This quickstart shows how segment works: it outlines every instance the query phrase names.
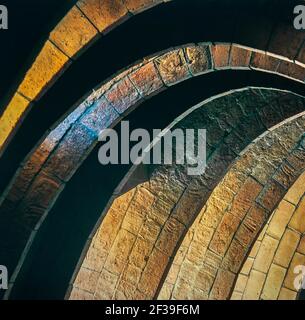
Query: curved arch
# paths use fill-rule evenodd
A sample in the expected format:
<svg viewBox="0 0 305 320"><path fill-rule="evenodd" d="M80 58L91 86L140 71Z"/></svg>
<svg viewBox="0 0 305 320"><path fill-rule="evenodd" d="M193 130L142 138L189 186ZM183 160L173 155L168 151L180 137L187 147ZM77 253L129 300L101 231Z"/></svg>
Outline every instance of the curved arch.
<svg viewBox="0 0 305 320"><path fill-rule="evenodd" d="M291 104L291 102L289 102L288 95L287 97L285 93L280 99L279 97L279 104L280 102L279 107L282 102L285 107L280 109L285 113L286 113L283 119L289 115L287 114L293 114L298 110L303 110L303 106L300 98L296 98L295 103L296 104ZM230 139L225 142L229 143L233 143L232 147L234 151L233 152L233 153L225 160L229 162L225 162L224 163L222 159L221 162L223 167L219 167L219 165L216 160L218 160L220 156L215 155L214 159L212 159L216 162L208 169L212 171L213 173L213 167L215 164L218 168L217 174L222 174L222 170L226 170L225 169L228 163L236 156L232 155L240 149L237 148L242 148L243 144L244 143L238 140L238 141L240 145L238 146L234 144L234 139L230 142ZM255 94L253 95L257 98L254 99L259 99L260 102L255 104L255 106L251 105L249 105L249 100L247 103L247 98L244 99L246 100L239 103L247 105L246 109L249 108L249 114L251 114L250 109L256 107L260 105L261 110L264 110L263 104L264 106L266 102L265 98L267 101L272 101L273 94L264 97L264 95L259 94ZM195 198L196 198L196 192L192 191L192 188L196 188L197 185L198 187L198 181L192 181L192 182L188 188L183 194L182 200L184 201L191 197L195 194ZM247 137L247 141L251 141L256 135L261 133L260 130L264 130L262 125L258 123L255 127L250 130L258 130L259 132L257 133L253 132L249 132L249 136ZM263 112L259 111L259 114L264 118L261 118L266 120L261 120L264 122L266 126L271 125L272 122L274 124L275 119L271 118L267 115ZM217 182L218 177L210 176L206 176L208 177L203 177L203 182L206 178L208 181L208 187L212 188L212 185ZM198 199L198 196L197 199L193 199L194 206L198 205L198 200L202 201L202 199ZM243 124L241 128L239 129L243 132L242 134L249 129L243 127ZM225 146L224 145L224 149L218 151L220 152L220 153L224 151L228 152ZM212 139L216 139L213 143L217 144L217 135ZM204 188L208 194L210 192L205 186ZM289 108L293 108L293 111L288 111ZM183 220L181 220L187 224L189 222ZM182 211L178 214L183 214L183 210L180 210ZM186 219L182 215L181 219ZM226 116L224 112L222 116ZM216 179L215 183L212 179ZM192 208L196 211L196 207ZM235 138L235 142L237 142L236 137ZM283 118L283 115L279 116ZM239 121L237 116L237 121ZM248 142L243 142L245 143L247 144ZM288 109L289 104L290 106ZM230 105L230 103L227 104ZM272 99L270 100L267 99ZM238 125L237 128L238 130ZM197 195L199 194L198 192Z"/></svg>
<svg viewBox="0 0 305 320"><path fill-rule="evenodd" d="M222 262L222 266L232 276L230 281L234 281L233 274L242 262L243 253L231 261L232 257L225 252L235 244L232 235L238 230L239 239L246 241L244 250L248 249L268 216L270 208L266 209L262 202L255 204L255 199L260 199L260 195L272 185L273 177L280 173L287 157L297 146L304 133L304 115L299 117L275 129L251 144L236 161L219 185L215 188L195 222L188 232L176 255L171 256L180 236L189 225L185 220L186 216L179 216L175 211L180 201L172 208L162 195L180 198L185 189L175 186L171 182L171 187L166 188L167 192L158 196L158 201L154 199L155 191L151 185L159 183L152 179L150 184L145 183L116 199L96 232L80 268L72 282L73 288L69 299L152 299L162 284L162 279L173 258L175 258L158 298L169 299L173 293L174 299L205 299L217 289L212 289L214 279L226 273L218 270ZM291 139L283 149L277 146L278 138L289 132L293 132ZM220 291L224 296L229 293L233 282L225 281ZM262 174L262 162L270 164ZM245 225L249 234L245 239ZM293 176L297 176L299 172L289 173ZM189 199L188 203L189 209L193 199ZM274 199L275 203L280 199ZM251 206L256 207L252 211Z"/></svg>
<svg viewBox="0 0 305 320"><path fill-rule="evenodd" d="M24 117L31 108L41 96L78 56L102 34L110 30L119 23L126 20L130 16L164 2L160 0L149 0L145 1L125 0L108 1L90 0L82 0L75 5L51 33L43 48L28 71L19 87L10 101L0 119L0 143L2 152ZM296 33L291 26L287 26L280 24L273 28L274 23L264 21L261 26L257 26L262 30L263 37L257 38L257 34L249 43L255 43L256 48L269 51L285 57L292 62L295 58L299 63L304 63L303 44L303 38L301 33ZM241 21L234 21L232 28L239 30L243 29L243 32L239 31L233 36L233 30L231 30L230 36L232 41L236 40L234 37L240 38L244 44L249 45L243 34L245 28L240 28L240 24L251 21L241 19ZM163 8L176 3L176 1L165 1ZM290 42L292 34L294 39L293 43ZM254 27L249 25L249 30ZM287 48L287 43L291 44Z"/></svg>
<svg viewBox="0 0 305 320"><path fill-rule="evenodd" d="M298 291L294 286L294 280L296 276L293 269L298 265L304 265L305 261L305 244L303 216L304 212L304 184L305 174L303 173L289 190L277 208L260 234L253 247L239 274L231 299L240 300L238 299L249 300L259 299L268 300L293 300L297 298Z"/></svg>

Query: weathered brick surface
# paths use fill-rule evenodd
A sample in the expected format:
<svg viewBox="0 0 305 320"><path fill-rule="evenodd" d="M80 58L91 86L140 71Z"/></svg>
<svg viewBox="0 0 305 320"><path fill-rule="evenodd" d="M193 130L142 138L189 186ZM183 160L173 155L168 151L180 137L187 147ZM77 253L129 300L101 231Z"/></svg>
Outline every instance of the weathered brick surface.
<svg viewBox="0 0 305 320"><path fill-rule="evenodd" d="M210 46L203 45L201 46L187 47L185 50L186 55L190 70L193 75L196 75L211 71L212 65L211 57Z"/></svg>
<svg viewBox="0 0 305 320"><path fill-rule="evenodd" d="M86 46L87 46L92 39L97 36L98 32L96 28L95 28L78 8L77 6L74 6L50 34L50 40L56 44L64 53L70 57L74 57L81 50Z"/></svg>
<svg viewBox="0 0 305 320"><path fill-rule="evenodd" d="M239 275L243 282L247 282L247 287L243 288L242 284L237 282L234 289L231 299L236 299L237 296L240 299L249 299L254 297L248 294L252 289L262 293L255 296L255 299L272 300L295 300L298 295L294 286L294 281L296 276L293 272L296 265L302 265L304 258L305 248L304 243L304 237L302 238L298 230L295 231L291 225L292 217L298 213L298 207L302 207L302 196L305 192L304 185L299 184L304 181L304 172L294 184L271 216L266 226L262 231L252 250L256 251L255 256L251 251ZM258 286L257 283L252 283L250 273L257 272L254 270L258 270L266 276L266 281ZM288 202L292 195L297 195L295 205ZM297 188L297 192L293 191Z"/></svg>
<svg viewBox="0 0 305 320"><path fill-rule="evenodd" d="M271 72L276 72L280 63L280 61L276 58L267 54L268 53L262 52L253 52L251 59L250 66L255 69L268 70Z"/></svg>
<svg viewBox="0 0 305 320"><path fill-rule="evenodd" d="M109 127L118 119L119 115L112 106L105 98L101 98L96 102L93 105L83 116L80 120L82 124L83 124L90 129L95 132L98 137L102 130Z"/></svg>
<svg viewBox="0 0 305 320"><path fill-rule="evenodd" d="M300 241L300 235L297 233L293 231L289 230L287 230L283 236L274 259L274 262L286 268L288 267Z"/></svg>
<svg viewBox="0 0 305 320"><path fill-rule="evenodd" d="M273 217L269 225L267 233L280 240L283 235L288 223L290 220L295 208L293 205L285 200L282 200L280 204L275 212Z"/></svg>
<svg viewBox="0 0 305 320"><path fill-rule="evenodd" d="M230 45L226 45L220 44L218 45L213 45L211 49L212 50L213 62L215 69L219 69L228 67L229 63L229 58L231 47Z"/></svg>
<svg viewBox="0 0 305 320"><path fill-rule="evenodd" d="M231 52L230 55L230 66L233 67L244 68L248 69L250 63L252 51L245 48L240 47L236 46L232 46Z"/></svg>
<svg viewBox="0 0 305 320"><path fill-rule="evenodd" d="M303 214L304 216L305 208L305 198L303 198L300 202L290 222L290 227L300 232L300 233L304 233L305 231L305 221Z"/></svg>
<svg viewBox="0 0 305 320"><path fill-rule="evenodd" d="M213 189L219 180L221 176L225 174L228 167L236 156L236 152L240 150L265 129L259 119L253 120L253 111L258 105L249 100L242 104L242 110L234 103L229 111L224 112L226 104L217 104L213 111L217 116L215 123L216 130L225 130L219 135L213 135L214 144L218 144L232 126L236 125L236 130L230 139L225 140L226 145L221 147L208 165L208 171L201 180L202 185ZM98 117L98 112L92 112L90 117L88 116L95 106L91 106L82 118L84 125L77 123L60 141L55 151L51 155L44 169L48 174L53 175L63 180L67 181L81 163L86 153L90 151L96 141L96 134L102 125L113 120L107 113L106 118ZM136 105L146 94L150 95L159 90L161 83L157 81L155 67L150 63L150 70L141 70L152 76L149 81L153 81L152 86L146 85L141 76L133 78L135 69L125 72L123 78L110 85L105 97L118 112L122 113ZM198 55L193 55L189 61L187 55L187 50L179 49L155 59L158 70L164 82L168 85L184 80L191 76L191 70L196 64L193 59ZM169 182L163 184L163 196L152 205L152 209L149 213L150 217L160 224L164 224L182 193L184 187L177 191L171 187L165 190L164 186L170 186ZM278 157L278 162L292 142L288 139L280 142L284 150L271 155ZM298 102L292 103L288 98L279 102L283 105L287 103L292 115L294 105L300 108L304 107ZM235 139L233 137L242 136L247 132L247 139L242 143L243 139L240 140L240 149L236 149ZM268 209L275 205L264 199L264 194L258 201ZM95 93L87 101L98 103L102 98ZM234 261L234 256L243 257L246 253L234 251L229 260ZM298 171L297 165L302 166L302 160L288 161ZM222 219L222 212L217 209L216 222ZM140 223L133 232L137 233L144 222L140 219ZM209 228L214 223L213 219L205 222ZM206 210L213 214L211 208L216 207L214 203ZM264 97L265 104L270 103L270 97ZM191 215L189 220L180 221L188 223L192 221ZM200 210L196 205L191 211ZM248 118L240 118L246 112ZM281 191L277 195L279 201L281 197ZM266 190L272 189L273 187L265 186ZM182 173L176 181L182 179ZM234 187L238 187L241 183L238 182ZM203 189L196 192L197 196ZM264 116L269 118L269 113ZM158 214L163 211L164 215ZM170 188L175 191L170 192ZM213 132L213 126L210 131Z"/></svg>
<svg viewBox="0 0 305 320"><path fill-rule="evenodd" d="M258 300L260 296L262 288L263 285L266 278L266 276L264 273L254 270L252 270L244 293L244 299L247 300Z"/></svg>
<svg viewBox="0 0 305 320"><path fill-rule="evenodd" d="M131 80L141 94L141 95L145 96L149 96L151 94L155 94L159 92L163 87L164 89L164 85L162 82L155 66L153 62L150 62L129 75L130 80Z"/></svg>
<svg viewBox="0 0 305 320"><path fill-rule="evenodd" d="M141 97L140 96L138 92L132 83L129 79L130 78L124 78L113 86L105 95L105 96L110 103L111 103L118 113L123 113L132 105L133 105L139 101Z"/></svg>
<svg viewBox="0 0 305 320"><path fill-rule="evenodd" d="M54 175L63 180L68 180L72 176L80 162L89 152L92 145L96 138L95 134L83 126L79 125L72 128L68 133L55 151L51 156L45 165L44 170L48 173Z"/></svg>
<svg viewBox="0 0 305 320"><path fill-rule="evenodd" d="M128 11L122 0L78 0L77 5L81 10L90 20L97 28L99 31L104 33L109 31L117 25L121 21L128 16Z"/></svg>
<svg viewBox="0 0 305 320"><path fill-rule="evenodd" d="M284 278L286 273L286 269L282 267L273 264L270 269L268 274L266 280L261 296L262 300L276 300L279 294Z"/></svg>
<svg viewBox="0 0 305 320"><path fill-rule="evenodd" d="M22 83L18 89L18 91L31 100L37 99L37 97L45 87L49 85L55 75L62 71L62 70L69 60L67 56L58 49L48 40L44 45L41 51L37 57L31 68L28 70Z"/></svg>
<svg viewBox="0 0 305 320"><path fill-rule="evenodd" d="M176 50L166 54L156 59L156 65L165 84L170 86L187 79L191 77L185 58L184 53L182 49Z"/></svg>
<svg viewBox="0 0 305 320"><path fill-rule="evenodd" d="M271 181L271 183L266 186L262 192L262 193L258 199L259 204L260 204L267 209L270 210L276 206L282 198L285 193L285 189L275 181Z"/></svg>
<svg viewBox="0 0 305 320"><path fill-rule="evenodd" d="M4 144L6 140L9 136L12 131L16 126L19 120L22 116L25 111L29 106L30 105L29 101L22 96L18 93L16 93L4 111L0 118L0 147Z"/></svg>

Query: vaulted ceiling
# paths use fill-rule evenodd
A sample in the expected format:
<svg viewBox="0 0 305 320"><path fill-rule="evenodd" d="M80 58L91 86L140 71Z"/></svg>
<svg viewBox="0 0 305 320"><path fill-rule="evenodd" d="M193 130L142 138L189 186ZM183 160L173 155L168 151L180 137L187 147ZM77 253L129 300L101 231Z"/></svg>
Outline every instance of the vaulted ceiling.
<svg viewBox="0 0 305 320"><path fill-rule="evenodd" d="M294 266L305 264L304 233L305 106L305 43L304 32L295 30L292 23L294 1L263 0L253 2L212 0L208 1L106 0L82 0L77 1L47 1L30 13L29 26L24 19L18 22L18 1L8 3L12 27L6 35L7 49L1 50L5 63L0 84L0 264L7 265L11 277L9 290L0 294L5 299L221 299L297 299L303 296L294 286ZM207 169L201 176L189 177L184 166L116 165L103 166L98 162L99 134L104 128L118 129L122 120L128 120L131 128L164 129L174 122L177 128L207 129ZM23 1L26 10L36 1ZM24 31L32 27L36 32Z"/></svg>

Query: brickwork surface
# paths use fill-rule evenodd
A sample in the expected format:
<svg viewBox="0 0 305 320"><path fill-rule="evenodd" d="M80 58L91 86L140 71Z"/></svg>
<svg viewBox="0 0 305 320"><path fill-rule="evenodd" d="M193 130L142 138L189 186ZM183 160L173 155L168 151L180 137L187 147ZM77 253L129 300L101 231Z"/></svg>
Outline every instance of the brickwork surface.
<svg viewBox="0 0 305 320"><path fill-rule="evenodd" d="M210 196L200 212L200 202L204 203L210 192L206 186L206 182L203 176L200 184L194 182L182 184L163 168L154 173L150 181L139 186L116 200L103 221L96 234L73 284L70 299L153 299L162 285L159 299L227 299L230 295L235 280L242 264L258 234L277 204L282 198L293 181L298 177L301 168L296 165L289 171L289 179L279 179L286 173L285 169L289 160L305 151L300 145L303 141L305 118L301 117L275 129L253 144L236 162ZM85 271L96 275L99 285L91 288L82 286L82 276ZM161 281L169 266L170 270L163 285ZM191 119L205 119L196 113ZM194 223L188 228L199 210L199 214ZM205 106L205 112L210 113L209 106ZM304 162L304 158L299 158L300 164ZM261 165L265 163L269 163L265 168ZM128 237L128 242L120 237ZM285 144L281 141L285 135ZM227 99L226 106L231 105ZM214 114L217 107L213 105ZM187 231L186 235L181 245L181 241ZM145 199L145 204L139 199ZM230 99L238 98L233 95Z"/></svg>

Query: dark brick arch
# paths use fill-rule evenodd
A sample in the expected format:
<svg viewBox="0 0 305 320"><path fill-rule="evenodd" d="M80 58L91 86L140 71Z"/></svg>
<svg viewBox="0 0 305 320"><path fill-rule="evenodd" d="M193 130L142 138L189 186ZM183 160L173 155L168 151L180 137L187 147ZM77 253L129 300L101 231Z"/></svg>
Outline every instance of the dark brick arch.
<svg viewBox="0 0 305 320"><path fill-rule="evenodd" d="M215 130L210 126L211 138L210 145L218 145L217 140L222 141L224 133L229 129L230 133L218 148L212 152L208 168L209 173L199 179L188 181L186 177L185 183L186 189L183 193L180 204L177 208L176 215L181 217L179 219L186 225L191 222L186 219L191 217L185 216L183 206L183 201L192 198L192 204L193 208L188 208L188 213L192 210L196 211L202 204L203 199L202 195L205 190L207 196L211 191L226 170L228 165L235 159L238 152L269 127L295 114L304 110L302 98L295 96L292 104L289 98L289 94L286 93L280 94L277 100L277 91L271 91L271 94L265 97L260 93L250 91L250 96L257 102L252 104L251 98L247 99L247 95L241 96L239 105L235 106L235 111L232 103L228 103L233 109L229 114L225 114L226 104L219 105L221 112L215 113L220 117L225 117L219 122L212 120ZM183 182L183 175L178 175L179 181ZM247 106L243 112L240 106L244 104ZM222 126L228 126L222 133ZM271 118L268 111L273 110ZM259 121L253 126L253 120ZM238 121L234 124L229 120L232 117L231 121ZM204 123L207 123L208 114ZM248 135L244 136L247 131ZM284 107L280 108L281 104Z"/></svg>
<svg viewBox="0 0 305 320"><path fill-rule="evenodd" d="M160 169L156 170L148 183L144 183L114 201L94 235L89 241L91 247L84 249L80 266L71 282L73 288L70 299L150 299L158 297L158 289L162 288L159 299L225 299L229 297L240 268L261 229L265 224L273 210L294 181L304 170L304 113L278 126L256 140L235 159L216 188L211 191L199 185L193 186L191 194L187 192L189 184L181 184L181 176L173 174L173 170ZM199 198L201 202L197 209L193 202ZM194 111L195 120L199 118ZM195 224L191 222L196 218Z"/></svg>
<svg viewBox="0 0 305 320"><path fill-rule="evenodd" d="M302 67L293 63L273 57L264 52L251 51L251 49L229 44L202 44L177 49L138 64L107 83L94 93L65 119L62 124L50 133L46 138L21 166L15 177L14 181L4 194L1 210L4 221L13 217L14 225L15 230L19 230L21 236L14 239L11 245L15 247L12 253L15 258L21 253L16 248L22 249L31 229L36 230L36 224L40 225L62 190L96 142L97 132L103 128L113 125L145 99L175 84L208 72L231 68L248 70L252 68L269 72L276 72L281 75L291 77L298 81L304 77ZM10 256L6 250L5 256ZM7 213L14 212L13 216ZM11 266L11 262L6 264ZM103 114L102 118L99 113Z"/></svg>
<svg viewBox="0 0 305 320"><path fill-rule="evenodd" d="M134 61L159 50L163 50L172 45L180 45L189 41L195 42L203 40L216 41L228 41L250 46L268 51L270 46L270 52L287 57L291 60L295 59L302 63L304 59L302 53L302 32L296 32L291 27L292 10L294 1L283 4L276 3L272 0L261 1L257 3L251 3L251 11L249 5L242 1L237 1L229 5L224 1L212 1L206 2L194 0L165 2L161 1L125 1L123 5L121 0L115 1L103 1L102 11L96 10L98 0L79 1L79 2L55 28L41 53L37 58L32 68L28 72L18 91L8 106L10 117L26 108L28 112L34 105L32 121L39 122L33 131L31 139L22 139L23 132L11 141L15 145L21 145L20 150L24 150L23 156L14 164L17 165L30 150L49 125L58 119L58 114L75 102L79 97L95 85L91 83L86 87L79 87L75 79L79 77L93 78L92 71L87 74L88 65L84 66L89 61L95 66L101 66L103 61L108 61L103 67L103 78L106 78ZM64 84L65 95L61 97L62 104L54 105L52 100L49 112L45 110L46 99L39 99L42 94L46 92L55 81L59 81L53 93ZM25 120L23 116L19 122L20 113L15 120L14 116L0 128L5 131L8 127L16 132L21 129L14 126ZM16 152L13 146L1 157L5 156L7 166L11 165L17 157L9 156ZM54 54L54 49L60 64L52 70L53 66L46 62L50 55ZM97 49L93 55L91 49L86 50L94 41L98 32L103 35L97 43ZM212 15L219 14L219 6L225 11L219 20L224 24L214 25ZM70 76L58 78L66 69L65 59L69 59L71 64L67 72ZM124 46L124 56L120 54L122 48L114 43L126 43L126 37L129 44ZM196 27L197 22L202 20L201 28ZM25 127L30 131L31 123L26 123ZM100 81L102 74L93 74ZM9 170L5 170L2 174L6 178ZM120 23L125 22L118 28L112 29ZM206 16L206 10L211 11L211 15ZM178 21L184 21L183 28L179 33L182 24ZM291 38L297 39L292 44ZM88 26L89 32L83 30ZM81 27L75 28L78 22ZM28 117L32 112L23 115ZM13 131L9 139L15 135ZM63 36L68 40L63 42ZM139 24L146 27L139 28ZM11 169L11 176L15 170ZM28 107L29 101L33 103ZM17 103L20 108L15 108ZM79 58L86 56L84 60ZM79 68L73 68L78 64ZM21 97L26 95L27 99ZM110 29L110 33L105 35Z"/></svg>

